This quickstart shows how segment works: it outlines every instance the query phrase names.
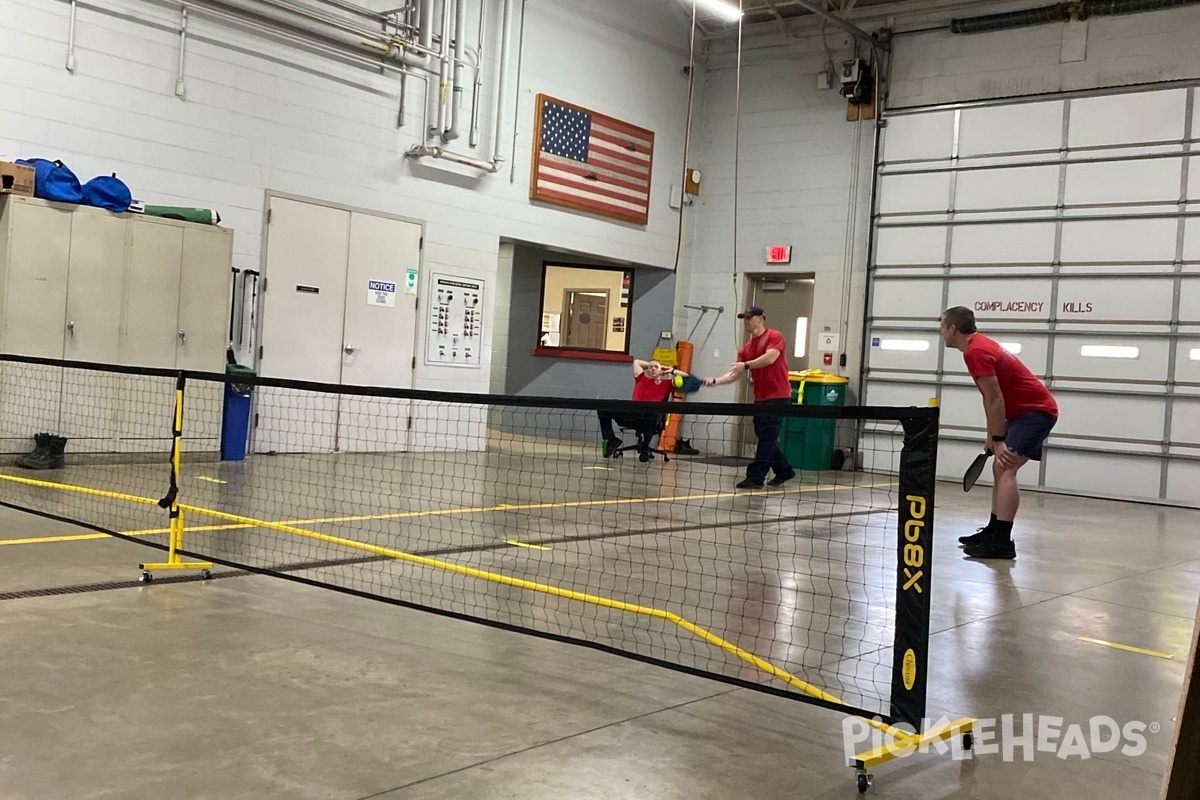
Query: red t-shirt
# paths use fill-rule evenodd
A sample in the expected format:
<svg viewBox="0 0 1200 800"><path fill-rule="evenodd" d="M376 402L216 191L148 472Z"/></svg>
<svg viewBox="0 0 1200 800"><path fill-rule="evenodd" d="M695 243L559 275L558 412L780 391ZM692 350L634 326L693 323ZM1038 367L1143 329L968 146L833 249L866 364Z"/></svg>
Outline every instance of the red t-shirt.
<svg viewBox="0 0 1200 800"><path fill-rule="evenodd" d="M661 375L656 379L652 379L643 373L635 377L632 400L647 402L666 402L669 398L674 389L672 375Z"/></svg>
<svg viewBox="0 0 1200 800"><path fill-rule="evenodd" d="M786 360L786 343L782 333L773 329L766 329L763 334L753 338L738 352L737 361L742 362L754 360L770 349L777 349L780 354L774 363L768 366L751 370L755 401L791 397L791 389L788 377L789 372Z"/></svg>
<svg viewBox="0 0 1200 800"><path fill-rule="evenodd" d="M1054 398L1047 388L1017 357L1003 348L994 340L978 332L970 339L963 357L969 373L977 383L980 378L995 376L999 383L1004 401L1006 420L1012 420L1028 412L1039 411L1058 417L1058 407Z"/></svg>

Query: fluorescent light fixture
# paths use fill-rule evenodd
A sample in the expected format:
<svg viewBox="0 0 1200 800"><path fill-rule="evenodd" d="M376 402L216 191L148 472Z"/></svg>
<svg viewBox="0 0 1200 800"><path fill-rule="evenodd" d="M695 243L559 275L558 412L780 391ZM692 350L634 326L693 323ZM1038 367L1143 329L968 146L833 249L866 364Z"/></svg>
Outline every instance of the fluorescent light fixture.
<svg viewBox="0 0 1200 800"><path fill-rule="evenodd" d="M798 317L796 321L796 326L794 356L796 358L803 358L806 354L808 322L808 317Z"/></svg>
<svg viewBox="0 0 1200 800"><path fill-rule="evenodd" d="M1139 348L1134 346L1085 345L1083 345L1080 352L1083 357L1098 358L1135 359L1139 356Z"/></svg>
<svg viewBox="0 0 1200 800"><path fill-rule="evenodd" d="M1189 360L1194 361L1200 361L1200 348L1192 348L1189 353Z"/></svg>
<svg viewBox="0 0 1200 800"><path fill-rule="evenodd" d="M1014 355L1019 355L1022 350L1022 346L1020 343L1002 342L999 345L1006 351Z"/></svg>
<svg viewBox="0 0 1200 800"><path fill-rule="evenodd" d="M879 345L880 349L887 350L918 352L924 352L929 350L931 344L926 340L896 339L882 339Z"/></svg>
<svg viewBox="0 0 1200 800"><path fill-rule="evenodd" d="M741 18L742 14L740 7L740 3L731 3L724 0L693 0L696 6L709 11L731 22L736 22Z"/></svg>

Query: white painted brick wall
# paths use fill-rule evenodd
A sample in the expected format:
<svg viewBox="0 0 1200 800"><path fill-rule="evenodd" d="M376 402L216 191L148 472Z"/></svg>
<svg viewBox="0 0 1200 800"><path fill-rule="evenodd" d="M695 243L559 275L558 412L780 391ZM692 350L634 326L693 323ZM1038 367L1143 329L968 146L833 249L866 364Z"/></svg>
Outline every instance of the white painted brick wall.
<svg viewBox="0 0 1200 800"><path fill-rule="evenodd" d="M848 315L842 312L848 225L856 224L852 247L853 270L864 273L874 123L846 123L846 101L834 90L817 90L816 77L827 61L819 38L776 47L758 47L748 42L742 68L737 254L739 278L735 289L733 276L735 59L727 46L717 42L709 67L704 104L698 120L698 153L690 160L703 171L702 195L687 215L694 253L686 283L688 305L725 306L724 314L689 311L676 322L682 336L690 335L696 347L693 371L702 375L723 373L733 361L743 330L735 314L748 303L744 273L806 272L815 274L815 294L810 343L823 328L847 333L842 344L849 354L848 376L857 374L862 309L861 290ZM772 244L792 244L793 264L778 267L765 265L766 247ZM849 41L831 33L829 43L836 61L849 56ZM712 390L704 397L716 400L736 400L733 386ZM852 170L856 125L860 130L858 172ZM849 201L852 185L859 189L859 203L852 214Z"/></svg>
<svg viewBox="0 0 1200 800"><path fill-rule="evenodd" d="M914 107L944 103L1200 78L1200 59L1196 56L1200 25L1200 7L1184 8L1111 17L1095 17L1085 22L1057 23L1013 30L978 34L951 34L948 29L899 35L894 39L894 68L891 107ZM1063 37L1066 26L1086 26L1087 43L1085 60L1064 62Z"/></svg>
<svg viewBox="0 0 1200 800"><path fill-rule="evenodd" d="M503 153L510 155L513 117L517 120L515 181L507 164L495 177L441 163L412 163L402 153L419 140L423 114L423 81L409 79L405 127L396 130L400 78L346 65L225 26L196 11L190 17L184 101L174 96L178 54L178 9L145 0L110 0L80 5L75 74L64 70L70 5L62 0L0 0L0 157L61 157L83 178L116 171L144 202L212 207L235 232L235 267L259 268L265 192L270 190L425 220L427 240L425 271L446 270L496 280L499 239L505 237L657 266L673 265L678 217L667 205L667 190L680 169L686 84L680 70L686 59L687 29L681 18L663 5L648 16L637 0L528 0L520 95L516 96L516 31ZM642 229L528 202L534 98L542 91L656 131L655 185L650 224ZM479 156L491 155L500 2L489 3ZM489 362L479 372L419 365L417 387L486 391ZM471 0L468 30L473 41L480 0ZM467 151L466 135L452 149Z"/></svg>

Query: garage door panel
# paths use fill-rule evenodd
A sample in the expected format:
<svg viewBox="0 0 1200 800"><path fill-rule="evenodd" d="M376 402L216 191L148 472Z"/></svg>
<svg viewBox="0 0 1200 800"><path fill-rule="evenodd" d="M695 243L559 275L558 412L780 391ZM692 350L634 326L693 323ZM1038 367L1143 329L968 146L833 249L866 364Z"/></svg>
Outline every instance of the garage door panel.
<svg viewBox="0 0 1200 800"><path fill-rule="evenodd" d="M1178 444L1188 444L1200 446L1200 398L1185 398L1175 397L1172 414L1171 441Z"/></svg>
<svg viewBox="0 0 1200 800"><path fill-rule="evenodd" d="M1148 278L1135 280L1120 279L1074 278L1060 280L1056 313L1059 319L1121 321L1147 321L1164 319L1164 311L1169 315L1174 292L1174 281L1170 278Z"/></svg>
<svg viewBox="0 0 1200 800"><path fill-rule="evenodd" d="M910 383L889 382L885 381L873 381L868 387L866 405L908 407L928 407L929 400L936 396L932 383L925 385Z"/></svg>
<svg viewBox="0 0 1200 800"><path fill-rule="evenodd" d="M1061 258L1063 262L1139 262L1152 261L1173 262L1175 257L1177 224L1175 219L1142 220L1068 221L1063 223Z"/></svg>
<svg viewBox="0 0 1200 800"><path fill-rule="evenodd" d="M1066 169L1065 203L1069 205L1086 204L1110 204L1140 202L1156 202L1173 203L1178 200L1181 179L1182 159L1166 158L1127 161L1071 164Z"/></svg>
<svg viewBox="0 0 1200 800"><path fill-rule="evenodd" d="M941 280L883 280L876 281L872 297L872 317L876 319L895 317L913 317L926 318L936 321L941 314Z"/></svg>
<svg viewBox="0 0 1200 800"><path fill-rule="evenodd" d="M925 264L940 265L945 263L946 235L946 226L934 227L907 227L894 228L880 227L877 234L876 264L885 265Z"/></svg>
<svg viewBox="0 0 1200 800"><path fill-rule="evenodd" d="M1161 473L1160 464L1154 458L1122 457L1105 454L1091 454L1058 450L1051 453L1047 460L1046 479L1047 488L1069 491L1077 494L1142 499L1154 499L1158 498Z"/></svg>
<svg viewBox="0 0 1200 800"><path fill-rule="evenodd" d="M1068 142L1071 148L1105 146L1181 140L1183 136L1187 94L1186 88L1162 91L1139 92L1075 99L1071 100Z"/></svg>
<svg viewBox="0 0 1200 800"><path fill-rule="evenodd" d="M938 354L938 334L924 331L902 332L889 331L885 332L872 332L871 337L871 346L868 353L868 365L873 370L916 370L932 372L936 371ZM892 349L897 345L901 345L906 349Z"/></svg>
<svg viewBox="0 0 1200 800"><path fill-rule="evenodd" d="M1183 255L1184 261L1200 261L1200 217L1191 217L1186 219L1185 224ZM1200 204L1188 206L1188 210L1194 213L1200 211Z"/></svg>
<svg viewBox="0 0 1200 800"><path fill-rule="evenodd" d="M1184 503L1193 506L1200 506L1200 463L1175 459L1170 461L1168 469L1167 492L1167 499L1175 502Z"/></svg>
<svg viewBox="0 0 1200 800"><path fill-rule="evenodd" d="M1054 257L1055 223L1019 223L1015 224L981 224L958 227L954 230L951 257L953 263L1051 263Z"/></svg>
<svg viewBox="0 0 1200 800"><path fill-rule="evenodd" d="M881 177L879 192L879 211L883 214L938 211L945 212L949 207L949 191L951 174L946 172L910 175L892 175Z"/></svg>
<svg viewBox="0 0 1200 800"><path fill-rule="evenodd" d="M1165 400L1161 398L1099 396L1074 393L1060 392L1055 396L1061 413L1053 433L1094 437L1098 439L1135 439L1147 441L1162 441Z"/></svg>
<svg viewBox="0 0 1200 800"><path fill-rule="evenodd" d="M1164 339L1101 337L1073 335L1056 338L1053 374L1060 378L1108 380L1132 384L1139 382L1166 382L1169 359L1169 342ZM1129 348L1115 351L1108 348Z"/></svg>
<svg viewBox="0 0 1200 800"><path fill-rule="evenodd" d="M1052 284L1050 279L1015 279L1005 280L964 278L950 281L947 306L964 306L973 310L978 321L982 322L999 318L1044 321L1049 319L1051 310Z"/></svg>
<svg viewBox="0 0 1200 800"><path fill-rule="evenodd" d="M1177 348L1176 360L1175 381L1183 383L1200 384L1200 334L1185 334L1179 341Z"/></svg>
<svg viewBox="0 0 1200 800"><path fill-rule="evenodd" d="M997 153L1010 153L1034 151L1057 151L1062 143L1063 101L1056 101L963 109L961 113L959 155L965 157Z"/></svg>
<svg viewBox="0 0 1200 800"><path fill-rule="evenodd" d="M897 116L889 119L885 136L885 156L888 163L899 161L949 159L952 151L954 111L945 111Z"/></svg>
<svg viewBox="0 0 1200 800"><path fill-rule="evenodd" d="M980 429L979 439L981 443L986 422L980 392L973 385L968 387L943 387L940 404L941 408L941 421L946 425L971 427Z"/></svg>
<svg viewBox="0 0 1200 800"><path fill-rule="evenodd" d="M1038 166L1013 168L964 171L958 175L955 193L955 210L1004 209L1036 207L1055 207L1058 198L1059 166Z"/></svg>

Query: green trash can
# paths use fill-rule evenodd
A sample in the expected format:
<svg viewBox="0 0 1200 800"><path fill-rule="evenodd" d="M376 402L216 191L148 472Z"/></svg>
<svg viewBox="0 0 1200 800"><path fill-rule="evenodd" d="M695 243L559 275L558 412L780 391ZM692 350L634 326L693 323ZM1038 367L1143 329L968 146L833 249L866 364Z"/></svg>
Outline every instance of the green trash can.
<svg viewBox="0 0 1200 800"><path fill-rule="evenodd" d="M780 446L789 462L794 468L804 470L828 470L832 468L837 426L837 419L787 418L782 425ZM812 406L844 406L848 378L825 373L819 370L810 370L805 372L789 374L793 401Z"/></svg>

